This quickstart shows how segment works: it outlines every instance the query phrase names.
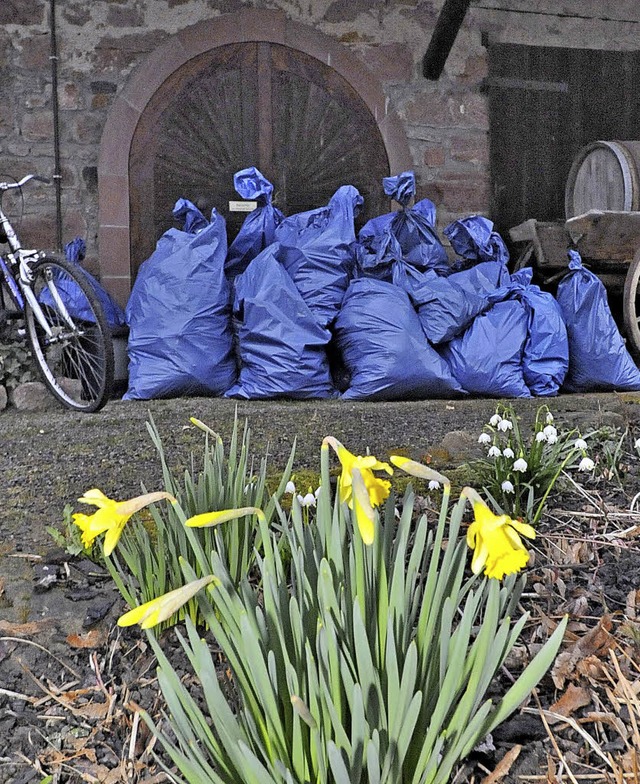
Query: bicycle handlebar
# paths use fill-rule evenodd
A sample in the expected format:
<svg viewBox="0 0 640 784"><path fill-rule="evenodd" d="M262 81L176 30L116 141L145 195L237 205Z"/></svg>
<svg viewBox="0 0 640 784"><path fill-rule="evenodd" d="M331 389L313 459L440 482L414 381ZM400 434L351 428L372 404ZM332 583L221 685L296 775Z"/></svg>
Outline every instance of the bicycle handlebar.
<svg viewBox="0 0 640 784"><path fill-rule="evenodd" d="M0 193L10 189L21 188L28 182L33 179L34 180L48 184L50 181L49 179L43 176L35 174L28 174L23 177L20 181L11 183L5 182L0 182Z"/></svg>

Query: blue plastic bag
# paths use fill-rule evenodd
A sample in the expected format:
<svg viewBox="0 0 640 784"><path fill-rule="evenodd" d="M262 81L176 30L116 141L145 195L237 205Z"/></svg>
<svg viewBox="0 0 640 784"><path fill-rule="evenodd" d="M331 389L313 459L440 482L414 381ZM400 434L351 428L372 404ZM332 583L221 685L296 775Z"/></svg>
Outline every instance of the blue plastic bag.
<svg viewBox="0 0 640 784"><path fill-rule="evenodd" d="M393 281L397 268L404 268L402 251L398 242L391 232L385 231L379 241L378 246L374 248L371 244L364 244L357 242L355 246L356 270L356 276L372 277L389 282Z"/></svg>
<svg viewBox="0 0 640 784"><path fill-rule="evenodd" d="M189 200L184 198L179 198L176 202L172 211L173 216L175 220L183 222L183 231L189 234L195 234L209 226L209 222L196 205Z"/></svg>
<svg viewBox="0 0 640 784"><path fill-rule="evenodd" d="M464 392L453 377L446 364L425 339L415 311L406 293L393 284L372 278L360 278L351 282L335 325L335 334L338 347L351 377L349 387L342 397L346 399L381 400L417 399L455 396Z"/></svg>
<svg viewBox="0 0 640 784"><path fill-rule="evenodd" d="M512 282L517 288L516 295L528 309L529 314L528 333L523 352L523 374L525 382L534 396L553 396L557 394L566 376L569 364L569 348L566 328L560 307L552 295L541 290L538 286L531 283L534 270L530 268L524 268L512 276Z"/></svg>
<svg viewBox="0 0 640 784"><path fill-rule="evenodd" d="M226 226L223 218L213 209L210 223L195 234L171 229L161 237L153 254L140 266L126 310L130 330L128 343L129 365L129 386L124 399L147 399L185 395L221 395L235 382L237 373L232 353L232 339L230 325L229 285L224 274L224 261L226 254Z"/></svg>
<svg viewBox="0 0 640 784"><path fill-rule="evenodd" d="M295 284L305 302L321 327L328 327L334 320L339 310L346 290L353 273L355 261L355 236L354 219L363 202L363 198L355 187L347 185L339 188L325 207L287 217L275 230L275 238L278 245L278 258Z"/></svg>
<svg viewBox="0 0 640 784"><path fill-rule="evenodd" d="M457 255L463 259L463 266L468 266L479 262L496 261L507 264L509 260L509 253L501 236L494 229L494 224L488 219L482 216L473 215L465 218L453 221L443 231Z"/></svg>
<svg viewBox="0 0 640 784"><path fill-rule="evenodd" d="M286 398L304 399L332 397L336 395L331 379L326 351L332 333L320 326L286 271L276 258L277 245L271 245L255 258L243 273L235 279L234 313L239 323L238 337L241 366L238 382L225 396L249 399Z"/></svg>
<svg viewBox="0 0 640 784"><path fill-rule="evenodd" d="M234 188L243 199L258 201L258 207L247 215L236 237L230 245L225 264L226 277L232 278L244 271L253 258L274 241L275 230L284 218L283 213L271 203L273 186L254 166L235 172L234 179Z"/></svg>
<svg viewBox="0 0 640 784"><path fill-rule="evenodd" d="M97 296L102 307L109 327L113 330L124 327L126 323L124 310L112 298L95 277L82 267L81 262L85 257L86 244L83 238L78 237L65 245L65 258L75 265L84 276ZM94 321L93 312L88 306L87 301L76 283L66 275L61 275L56 281L58 291L70 315L74 318L90 322ZM52 297L48 289L43 289L40 295L39 300L42 305L53 305Z"/></svg>
<svg viewBox="0 0 640 784"><path fill-rule="evenodd" d="M522 363L525 342L527 338L529 314L524 304L516 299L507 299L495 303L486 311L476 317L464 333L442 347L442 355L447 361L454 376L465 389L472 394L494 397L531 397L524 379Z"/></svg>
<svg viewBox="0 0 640 784"><path fill-rule="evenodd" d="M488 295L509 281L510 276L505 265L497 262L485 262L466 270L442 277L431 271L417 275L408 274L406 268L397 267L394 271L394 282L408 292L417 311L425 336L434 345L447 342L463 332L476 316L490 306Z"/></svg>
<svg viewBox="0 0 640 784"><path fill-rule="evenodd" d="M405 262L419 270L434 270L440 274L447 275L451 271L447 253L435 230L435 205L427 199L416 202L412 208L408 206L415 194L415 179L413 171L407 171L396 176L383 178L383 187L386 194L401 205L401 210L373 218L364 225L358 235L359 242L371 252L376 253L385 241L385 233L390 232L398 242Z"/></svg>
<svg viewBox="0 0 640 784"><path fill-rule="evenodd" d="M465 290L449 277L442 277L433 272L426 273L422 281L411 289L410 295L415 307L425 336L431 344L435 345L449 341L462 332L480 312L489 307L488 299L480 293L471 293Z"/></svg>
<svg viewBox="0 0 640 784"><path fill-rule="evenodd" d="M563 386L563 391L580 392L626 390L640 390L640 373L627 349L609 308L605 287L597 276L583 266L580 256L576 251L569 251L569 272L559 283L556 296L566 324L569 342L569 370Z"/></svg>

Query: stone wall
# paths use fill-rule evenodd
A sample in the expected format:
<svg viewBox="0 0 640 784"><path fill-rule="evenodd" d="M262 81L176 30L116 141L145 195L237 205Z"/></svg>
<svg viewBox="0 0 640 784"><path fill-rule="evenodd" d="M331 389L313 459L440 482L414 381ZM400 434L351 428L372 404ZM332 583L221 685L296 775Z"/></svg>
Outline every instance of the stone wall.
<svg viewBox="0 0 640 784"><path fill-rule="evenodd" d="M265 8L282 10L289 18L320 31L345 44L380 80L391 105L405 126L421 197L428 196L436 203L440 227L461 214L489 211L488 119L486 97L481 88L488 67L483 35L502 42L620 49L636 49L640 18L640 3L629 0L474 0L439 81L428 81L421 76L421 61L444 0L91 0L58 0L56 7L62 186L63 236L65 241L81 234L88 243L88 267L100 273L97 243L97 165L101 133L111 104L137 65L166 38L193 23L242 9ZM18 178L31 170L50 175L54 170L50 43L50 0L1 0L0 15L0 178ZM25 193L22 233L28 245L55 245L55 189L34 184ZM11 215L21 207L14 202Z"/></svg>

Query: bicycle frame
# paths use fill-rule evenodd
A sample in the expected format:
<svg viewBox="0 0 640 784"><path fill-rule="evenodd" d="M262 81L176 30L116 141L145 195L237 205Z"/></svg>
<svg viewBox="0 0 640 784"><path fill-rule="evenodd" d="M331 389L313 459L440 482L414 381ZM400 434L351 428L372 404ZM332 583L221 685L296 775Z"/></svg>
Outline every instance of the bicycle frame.
<svg viewBox="0 0 640 784"><path fill-rule="evenodd" d="M40 325L48 336L52 338L52 332L37 300L31 288L32 276L30 266L45 255L42 251L23 249L19 239L9 219L2 210L1 199L2 194L8 190L22 187L27 182L32 179L44 179L33 175L28 175L16 183L0 183L0 226L10 247L10 251L5 255L8 262L0 256L0 269L6 282L9 293L16 307L23 313L27 301ZM69 326L73 328L73 323L54 286L48 287Z"/></svg>

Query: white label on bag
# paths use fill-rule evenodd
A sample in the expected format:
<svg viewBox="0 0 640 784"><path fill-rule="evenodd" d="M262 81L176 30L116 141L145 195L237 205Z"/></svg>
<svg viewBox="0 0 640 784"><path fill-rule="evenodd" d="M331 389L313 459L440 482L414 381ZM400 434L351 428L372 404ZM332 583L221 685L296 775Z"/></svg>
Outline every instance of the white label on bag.
<svg viewBox="0 0 640 784"><path fill-rule="evenodd" d="M258 205L257 201L229 201L229 212L250 212L256 209Z"/></svg>

